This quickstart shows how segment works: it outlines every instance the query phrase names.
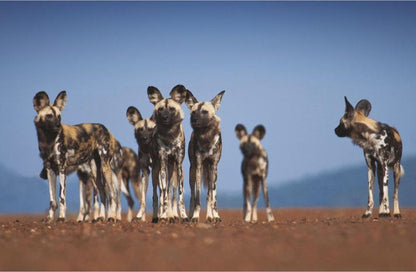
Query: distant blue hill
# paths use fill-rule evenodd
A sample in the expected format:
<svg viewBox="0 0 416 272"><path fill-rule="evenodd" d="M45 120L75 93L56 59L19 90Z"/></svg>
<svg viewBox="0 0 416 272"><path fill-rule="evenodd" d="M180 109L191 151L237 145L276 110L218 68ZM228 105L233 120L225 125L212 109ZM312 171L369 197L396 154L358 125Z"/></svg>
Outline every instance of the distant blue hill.
<svg viewBox="0 0 416 272"><path fill-rule="evenodd" d="M328 172L287 182L280 186L269 188L269 195L272 207L276 208L281 207L364 207L367 203L367 190L368 186L367 175L367 168L364 161L361 165ZM405 170L405 174L401 180L399 191L400 206L416 206L416 199L415 195L416 191L416 157L408 157L403 159L402 163ZM221 200L221 206L234 207L242 207L243 200L242 193L238 196L232 195L222 195ZM392 201L394 183L392 173L390 173L389 188L389 196ZM378 204L378 184L376 179L374 194L376 204ZM264 207L262 197L259 201L260 207Z"/></svg>
<svg viewBox="0 0 416 272"><path fill-rule="evenodd" d="M344 168L284 183L284 185L269 188L269 192L272 208L287 207L364 207L367 202L367 170L364 162L360 166ZM31 178L22 177L0 165L0 213L46 213L49 205L49 196L47 182L37 177ZM403 163L405 173L400 185L399 196L401 207L416 207L416 167L416 156L404 158ZM72 175L68 178L67 203L69 212L77 212L79 207L79 200L78 181L76 175ZM218 204L220 208L242 208L243 198L241 193L218 192ZM147 208L151 211L151 185L149 184ZM393 180L391 175L389 186L390 199L392 199L393 187ZM378 187L376 182L374 193L376 204L378 203ZM259 207L264 207L264 201L260 195ZM185 196L186 205L189 205L189 191ZM126 202L123 196L123 210L125 210ZM201 200L205 201L205 190ZM235 177L242 179L239 172Z"/></svg>

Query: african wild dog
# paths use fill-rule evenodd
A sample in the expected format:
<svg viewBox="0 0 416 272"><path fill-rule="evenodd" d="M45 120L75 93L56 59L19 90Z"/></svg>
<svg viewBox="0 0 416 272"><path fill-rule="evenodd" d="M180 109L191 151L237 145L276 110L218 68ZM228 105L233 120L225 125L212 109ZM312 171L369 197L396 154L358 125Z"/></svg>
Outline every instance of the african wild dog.
<svg viewBox="0 0 416 272"><path fill-rule="evenodd" d="M400 179L404 173L403 168L400 163L402 154L402 141L398 132L395 128L371 119L368 116L371 110L371 105L369 101L364 99L359 101L355 108L350 104L346 97L344 97L346 105L345 113L335 131L337 137L350 137L354 143L358 145L364 150L364 154L368 169L368 205L363 217L370 217L374 206L373 193L372 191L374 186L376 170L378 179L379 189L379 217L390 216L388 192L388 169L392 168L394 175L394 217L401 217L399 207L398 190Z"/></svg>
<svg viewBox="0 0 416 272"><path fill-rule="evenodd" d="M190 177L189 181L191 190L190 211L189 216L193 222L198 222L201 205L200 201L201 189L201 181L203 181L205 187L208 187L207 198L207 211L206 218L208 222L220 222L221 220L218 213L216 192L217 172L217 166L221 157L222 145L220 122L220 118L216 115L216 111L219 109L222 97L225 91L221 92L210 101L206 102L200 102L194 97L192 93L188 90L186 98L186 103L191 112L191 125L193 130L189 144L188 152L190 163Z"/></svg>
<svg viewBox="0 0 416 272"><path fill-rule="evenodd" d="M138 109L132 106L127 109L126 116L129 121L134 127L134 132L137 143L139 147L138 158L138 170L140 173L140 186L142 189L140 197L141 207L135 219L145 221L146 199L146 195L151 165L152 167L152 157L151 159L153 144L153 140L156 130L156 125L154 121L148 118L144 119ZM157 191L158 183L156 179L153 179L153 216L152 221L157 223L158 213L158 204Z"/></svg>
<svg viewBox="0 0 416 272"><path fill-rule="evenodd" d="M268 172L268 157L266 152L260 142L263 138L265 134L265 127L262 125L257 125L254 129L251 135L248 135L246 129L243 124L238 124L235 128L236 137L240 140L240 148L244 156L241 168L244 182L243 189L244 200L243 209L243 219L247 222L257 222L257 204L260 186L262 185L263 191L263 196L265 201L267 217L269 222L275 221L271 210L269 201L267 184L266 183L266 179ZM253 194L253 209L251 206L251 200Z"/></svg>
<svg viewBox="0 0 416 272"><path fill-rule="evenodd" d="M119 144L108 130L102 124L81 124L72 126L66 125L61 123L61 112L65 107L67 96L66 91L61 91L55 99L53 106L49 104L49 96L44 92L38 92L33 99L34 110L38 111L34 121L36 128L40 155L43 160L44 166L47 170L48 181L49 185L50 205L48 216L48 220L53 220L55 210L57 209L56 198L56 178L59 173L60 182L59 221L64 221L66 214L66 175L81 165L90 162L96 158L100 163L99 171L103 176L103 184L97 183L101 196L100 217L104 216L106 199L109 203L108 220L114 220L117 216L117 193L116 188L118 187L117 174L112 171L116 163L113 157L121 150Z"/></svg>
<svg viewBox="0 0 416 272"><path fill-rule="evenodd" d="M156 133L153 141L152 156L152 178L158 181L160 192L160 198L159 219L163 221L167 220L173 221L178 217L177 212L176 193L174 188L172 201L171 198L172 187L178 187L180 216L182 220L187 220L187 217L184 202L184 190L183 183L184 177L182 164L184 159L185 149L185 138L182 123L184 116L180 105L186 100L186 88L182 85L177 85L170 91L170 98L164 98L158 89L150 85L147 90L149 100L154 106L154 111L152 117L156 124Z"/></svg>

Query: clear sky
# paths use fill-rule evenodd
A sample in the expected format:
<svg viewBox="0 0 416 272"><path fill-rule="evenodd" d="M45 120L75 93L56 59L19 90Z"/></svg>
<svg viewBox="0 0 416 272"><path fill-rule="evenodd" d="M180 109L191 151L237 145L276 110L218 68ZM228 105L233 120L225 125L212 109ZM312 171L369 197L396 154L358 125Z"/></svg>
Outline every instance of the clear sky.
<svg viewBox="0 0 416 272"><path fill-rule="evenodd" d="M144 116L150 116L153 109L146 96L147 85L155 85L167 96L174 84L184 84L200 100L209 100L222 90L226 90L218 115L222 118L223 156L219 166L218 189L228 191L240 191L242 184L240 166L242 158L234 132L236 123L244 123L250 132L259 122L267 127L263 144L269 154L270 165L269 184L278 185L308 175L356 164L364 164L362 151L348 140L337 138L333 131L344 111L344 94L354 103L363 98L369 99L373 106L371 117L397 127L404 141L404 157L416 154L415 126L416 106L416 2L0 2L0 163L26 176L37 176L42 165L38 152L32 98L40 89L48 92L52 102L60 90L68 90L67 105L63 112L63 123L99 122L105 124L123 145L137 149L132 127L124 116L129 105L137 107ZM183 105L187 143L191 132L188 109ZM187 157L184 164L187 184L189 165Z"/></svg>

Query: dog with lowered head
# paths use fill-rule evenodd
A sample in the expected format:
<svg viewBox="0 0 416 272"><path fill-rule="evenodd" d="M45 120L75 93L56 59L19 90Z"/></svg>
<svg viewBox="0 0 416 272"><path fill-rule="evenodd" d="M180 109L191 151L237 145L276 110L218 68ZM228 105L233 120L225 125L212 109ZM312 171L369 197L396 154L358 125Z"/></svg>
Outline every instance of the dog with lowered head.
<svg viewBox="0 0 416 272"><path fill-rule="evenodd" d="M156 132L153 140L152 157L152 179L157 180L160 190L160 197L159 220L164 221L168 220L172 222L178 218L178 215L175 190L173 193L173 200L171 200L172 189L177 185L179 197L179 209L180 217L183 221L188 219L185 208L184 201L184 190L183 183L184 177L182 164L184 159L185 149L185 138L182 123L184 116L180 105L186 100L186 88L182 85L177 85L170 91L170 98L164 98L160 91L156 87L150 86L147 90L149 100L154 106L152 118L156 124Z"/></svg>
<svg viewBox="0 0 416 272"><path fill-rule="evenodd" d="M257 125L254 129L251 135L248 134L246 129L243 124L238 124L235 128L236 137L240 140L240 149L244 156L241 168L244 182L243 193L244 197L243 216L244 221L249 222L257 222L257 204L260 186L263 188L263 196L265 201L267 217L269 222L274 221L274 217L270 206L266 179L268 172L268 157L266 152L260 142L263 138L265 134L265 127L262 125ZM253 195L253 206L251 206L251 199Z"/></svg>
<svg viewBox="0 0 416 272"><path fill-rule="evenodd" d="M335 134L339 137L350 137L354 143L360 146L364 151L364 155L368 168L368 203L367 208L362 218L371 217L374 204L373 193L376 171L377 171L379 190L379 217L385 217L390 216L389 200L388 195L388 174L389 168L393 170L394 178L394 194L393 198L394 204L394 208L393 215L398 218L401 217L399 206L398 191L400 180L404 172L401 162L402 150L402 141L397 129L369 118L368 117L371 110L371 103L364 99L360 100L354 108L345 96L344 98L346 107L345 113L341 119L339 124L335 129Z"/></svg>
<svg viewBox="0 0 416 272"><path fill-rule="evenodd" d="M199 102L188 89L186 100L186 105L191 111L191 125L193 130L189 144L188 152L190 163L190 177L189 181L191 190L190 211L189 217L194 222L198 222L201 206L200 200L201 192L201 182L203 181L205 187L208 187L207 198L207 209L206 220L209 222L220 222L221 220L218 212L216 187L217 179L217 166L221 158L222 144L220 123L220 119L215 113L219 109L222 97L226 91L219 92L211 101L205 102Z"/></svg>

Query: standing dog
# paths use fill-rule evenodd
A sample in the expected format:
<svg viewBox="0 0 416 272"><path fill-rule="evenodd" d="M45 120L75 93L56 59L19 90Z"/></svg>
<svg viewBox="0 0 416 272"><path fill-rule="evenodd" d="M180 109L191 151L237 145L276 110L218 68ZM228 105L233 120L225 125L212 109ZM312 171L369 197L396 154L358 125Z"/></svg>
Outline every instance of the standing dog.
<svg viewBox="0 0 416 272"><path fill-rule="evenodd" d="M388 171L390 167L393 170L394 176L394 217L401 217L399 207L398 190L400 179L404 173L403 167L400 162L402 154L402 141L398 132L395 128L368 118L371 109L371 105L369 101L364 99L358 102L355 109L344 96L346 105L345 113L335 131L337 137L350 137L354 143L360 146L364 151L364 155L368 168L368 205L363 217L370 217L374 206L373 192L376 170L378 179L379 189L379 217L390 216L388 192Z"/></svg>
<svg viewBox="0 0 416 272"><path fill-rule="evenodd" d="M187 221L187 217L184 202L184 190L183 183L184 177L182 164L184 159L185 149L185 138L182 123L184 116L180 105L185 101L187 90L183 85L177 85L170 91L170 98L164 98L158 89L152 86L148 87L147 91L149 100L154 106L154 110L152 118L156 124L156 133L153 141L152 156L153 163L152 174L152 178L158 181L160 192L160 200L159 219L163 221L173 221L178 217L177 213L176 192L173 192L174 197L172 202L171 198L172 187L178 186L180 218Z"/></svg>
<svg viewBox="0 0 416 272"><path fill-rule="evenodd" d="M257 204L259 193L260 185L262 185L263 191L263 196L265 201L267 217L269 222L275 221L271 210L269 201L267 184L266 183L266 179L268 172L268 157L266 152L260 142L263 138L265 134L265 127L261 125L255 127L251 135L248 135L246 129L243 124L238 124L235 128L236 137L240 140L240 149L244 156L241 168L244 181L243 193L244 197L243 214L243 219L247 222L253 222L257 222ZM251 198L254 193L253 206L253 210L251 206Z"/></svg>
<svg viewBox="0 0 416 272"><path fill-rule="evenodd" d="M37 114L34 121L37 133L40 155L43 160L43 164L47 171L50 199L50 206L48 216L48 220L53 220L55 210L57 209L56 198L56 178L58 174L60 181L59 221L64 221L66 216L66 175L82 164L88 163L97 158L100 162L100 168L98 171L102 172L104 180L103 188L99 191L102 196L100 214L102 215L105 203L104 196L109 204L108 218L110 221L115 219L117 215L117 193L115 189L118 188L117 174L113 172L116 161L112 161L114 155L121 150L119 144L108 130L102 124L81 124L72 126L66 125L61 123L61 112L65 107L67 96L66 92L62 91L58 95L55 100L53 105L49 105L49 96L44 92L37 93L33 99L33 104Z"/></svg>
<svg viewBox="0 0 416 272"><path fill-rule="evenodd" d="M140 186L141 190L140 197L137 195L141 203L140 209L135 219L145 221L146 201L146 195L151 165L152 167L152 157L151 159L153 144L153 139L156 132L156 125L154 121L148 118L144 119L137 108L131 106L127 109L126 116L129 121L134 127L134 132L137 143L139 147L138 158L138 166L137 168L140 174ZM154 178L153 183L153 216L152 221L157 223L158 213L158 205L157 190L158 184Z"/></svg>
<svg viewBox="0 0 416 272"><path fill-rule="evenodd" d="M222 145L220 122L220 118L216 115L216 111L219 109L222 97L225 91L221 92L208 102L199 102L189 90L186 97L186 105L191 111L191 125L193 130L189 144L188 152L190 163L190 185L191 189L190 212L189 216L193 222L198 222L201 205L200 201L201 189L201 180L205 181L203 186L208 187L207 198L207 211L206 218L208 222L217 222L221 221L220 217L218 213L216 192L217 172L217 166L221 157Z"/></svg>

